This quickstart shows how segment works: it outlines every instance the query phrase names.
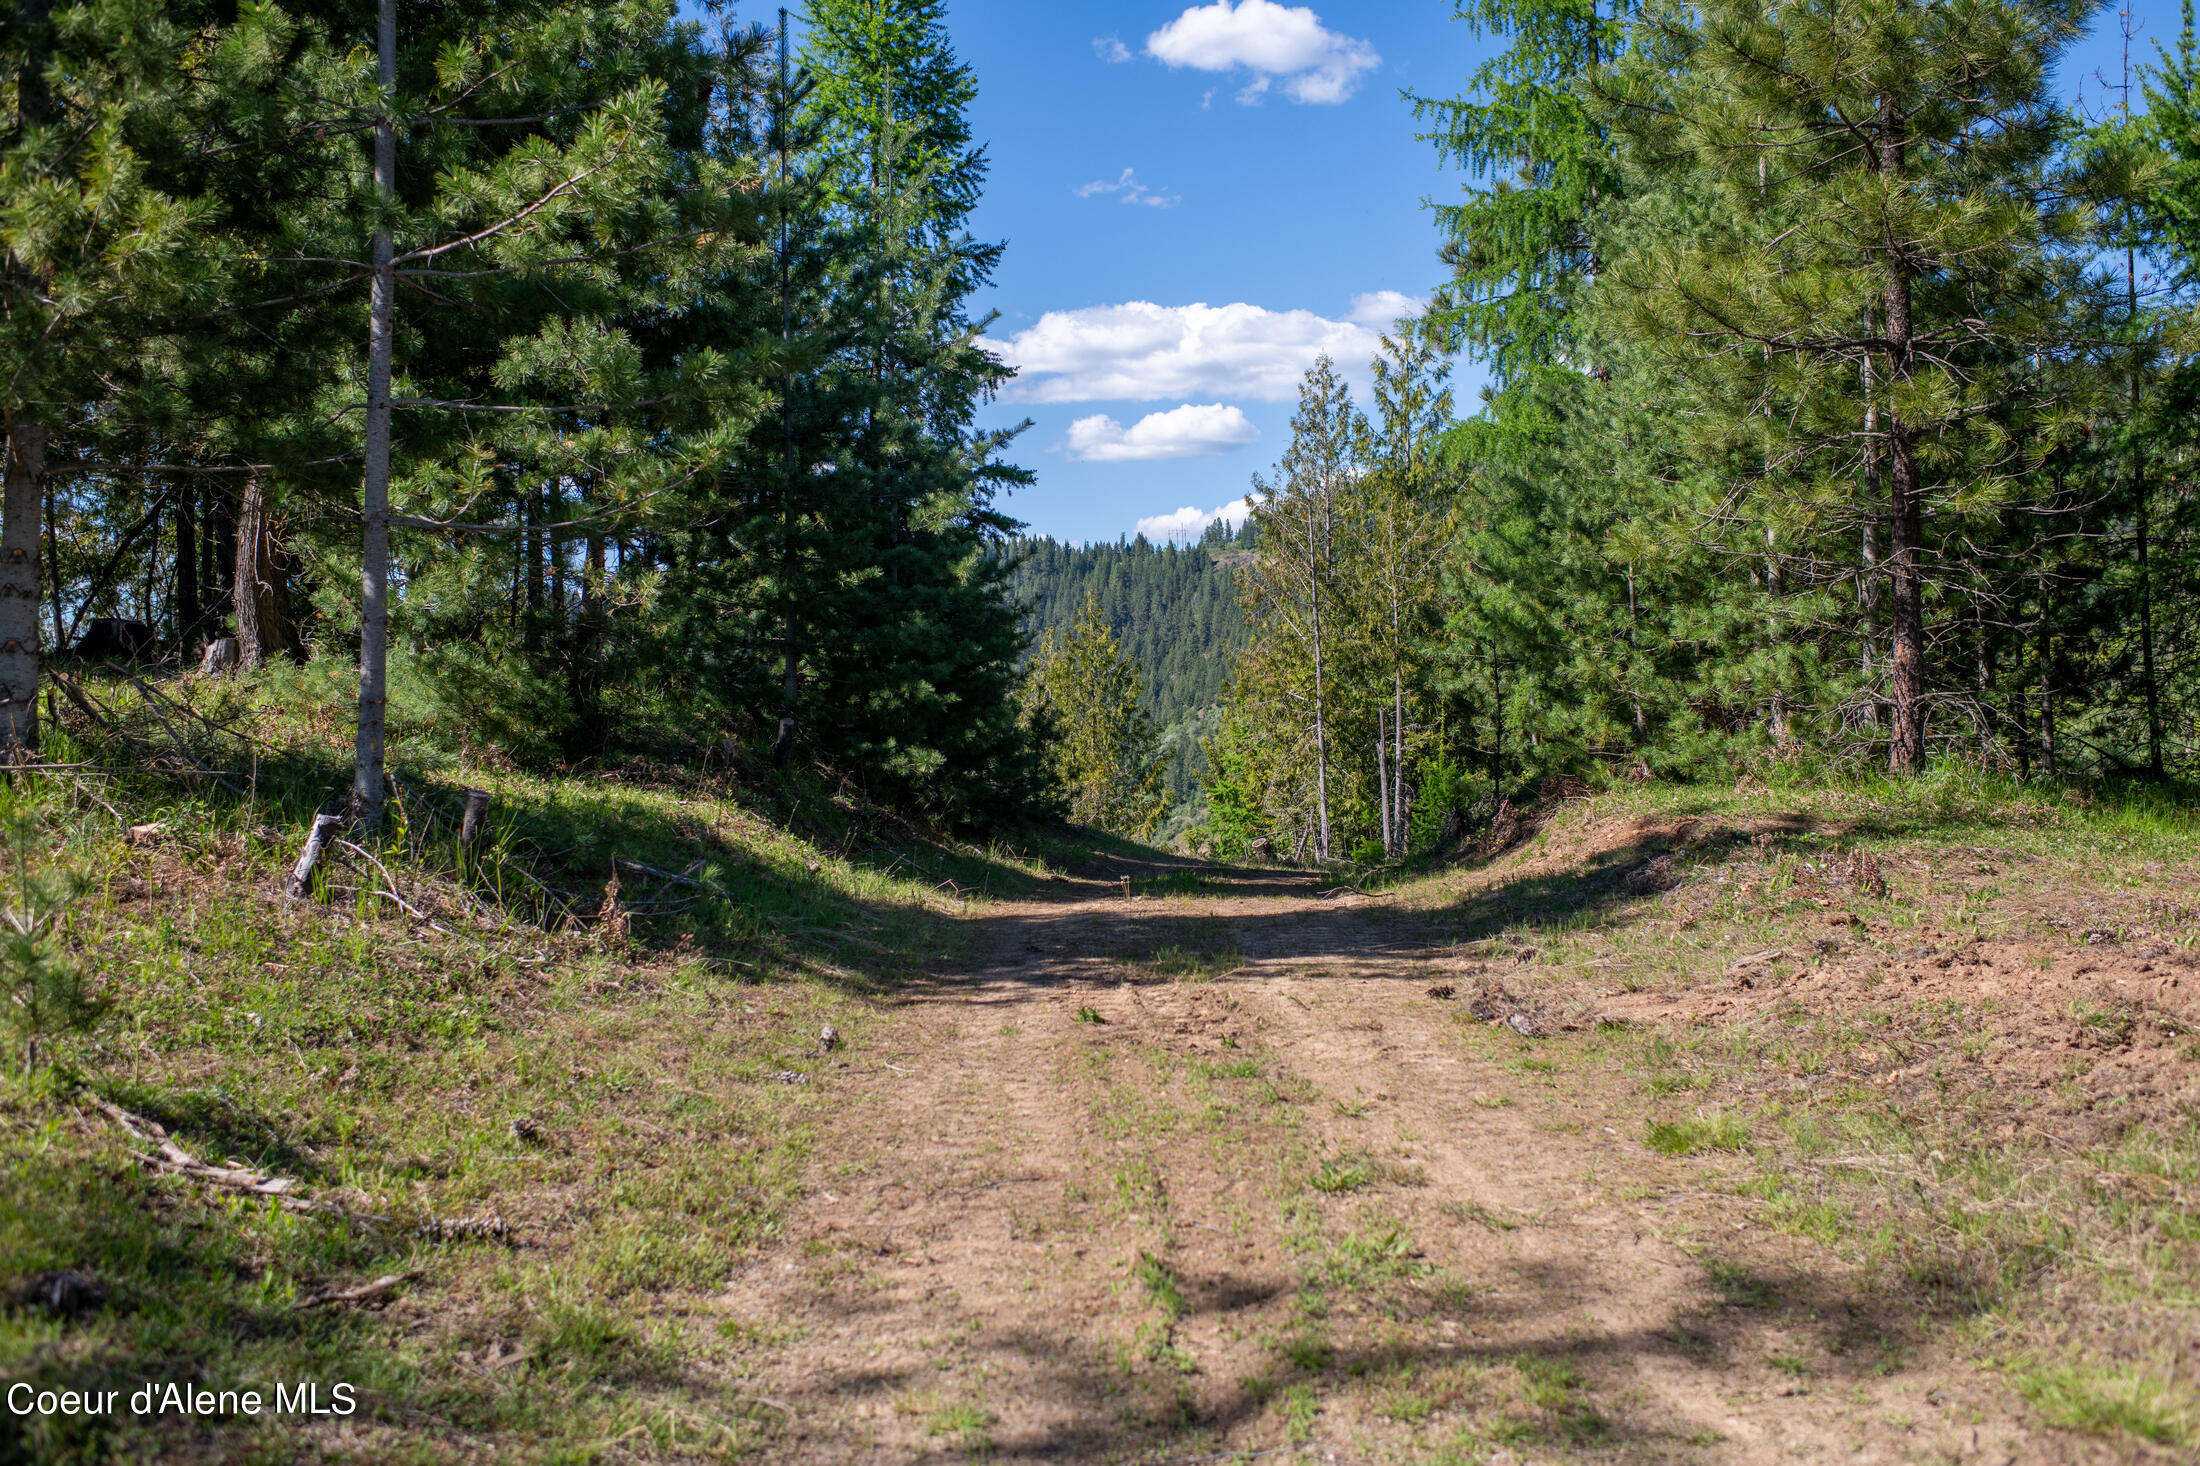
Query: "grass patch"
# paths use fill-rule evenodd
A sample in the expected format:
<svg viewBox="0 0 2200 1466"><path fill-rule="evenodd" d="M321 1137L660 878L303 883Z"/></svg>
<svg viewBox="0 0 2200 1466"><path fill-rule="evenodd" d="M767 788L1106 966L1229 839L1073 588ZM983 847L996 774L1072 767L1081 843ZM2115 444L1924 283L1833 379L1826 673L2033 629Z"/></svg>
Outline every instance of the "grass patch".
<svg viewBox="0 0 2200 1466"><path fill-rule="evenodd" d="M1364 1158L1340 1158L1323 1162L1310 1180L1310 1184L1315 1190L1328 1194L1343 1194L1359 1190L1373 1183L1377 1178L1377 1170L1373 1162Z"/></svg>
<svg viewBox="0 0 2200 1466"><path fill-rule="evenodd" d="M1181 1319L1187 1310L1187 1303L1179 1281L1166 1262L1150 1253L1141 1250L1133 1268L1133 1277L1142 1286L1150 1302L1172 1322Z"/></svg>
<svg viewBox="0 0 2200 1466"><path fill-rule="evenodd" d="M989 1434L995 1418L991 1412L965 1402L938 1409L927 1416L924 1425L927 1435L950 1439L958 1448L975 1453L989 1452L993 1446Z"/></svg>
<svg viewBox="0 0 2200 1466"><path fill-rule="evenodd" d="M1193 868L1178 868L1157 875L1133 878L1130 884L1134 895L1151 897L1194 896L1228 892L1229 882L1205 870Z"/></svg>
<svg viewBox="0 0 2200 1466"><path fill-rule="evenodd" d="M2128 1435L2160 1446L2200 1446L2193 1400L2189 1391L2179 1391L2162 1377L2129 1367L2062 1366L2020 1366L2011 1372L2020 1394L2048 1421L2058 1426L2104 1435Z"/></svg>
<svg viewBox="0 0 2200 1466"><path fill-rule="evenodd" d="M1747 1129L1739 1119L1729 1114L1715 1112L1707 1116L1685 1118L1673 1121L1649 1121L1646 1126L1645 1143L1651 1149L1667 1156L1683 1156L1718 1151L1741 1151L1748 1145Z"/></svg>

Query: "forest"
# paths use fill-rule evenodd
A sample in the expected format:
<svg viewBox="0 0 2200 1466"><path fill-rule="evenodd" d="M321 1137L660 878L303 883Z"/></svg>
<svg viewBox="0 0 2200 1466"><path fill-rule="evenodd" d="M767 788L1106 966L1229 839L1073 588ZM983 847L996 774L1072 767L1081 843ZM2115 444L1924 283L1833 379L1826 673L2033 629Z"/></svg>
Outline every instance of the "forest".
<svg viewBox="0 0 2200 1466"><path fill-rule="evenodd" d="M1391 859L1539 784L1921 773L1951 763L2018 779L2189 780L2200 757L2200 545L2192 472L2194 219L2200 67L2190 26L2153 61L2128 53L2122 99L2108 116L2083 117L2055 100L2049 78L2098 9L2077 3L1592 6L1480 0L1460 13L1503 44L1462 96L1415 99L1430 142L1484 184L1437 209L1451 281L1378 363L1373 403L1362 409L1326 361L1306 378L1289 448L1254 498L1261 555L1243 591L1250 633L1208 759L1216 848L1242 851L1261 838L1303 859ZM1479 411L1456 418L1445 381L1451 352L1486 362L1493 380Z"/></svg>
<svg viewBox="0 0 2200 1466"><path fill-rule="evenodd" d="M776 767L822 759L891 801L948 822L1019 808L1042 792L1009 696L1022 643L986 549L1012 527L994 500L1028 478L971 419L1005 371L977 347L968 305L999 257L964 228L987 170L964 113L975 84L946 43L940 6L813 5L798 55L788 29L680 19L672 6L517 2L453 9L97 4L24 8L5 32L11 108L0 176L8 465L0 664L11 748L36 749L47 658L161 655L173 666L352 663L357 705L349 818L379 827L392 720L432 748L488 748L535 768L635 755L694 760L724 745Z"/></svg>
<svg viewBox="0 0 2200 1466"><path fill-rule="evenodd" d="M1363 406L1332 363L1317 367L1246 534L1180 550L1023 540L1000 495L1033 480L975 413L1007 379L969 310L1000 258L965 229L987 171L938 6L819 8L798 56L777 31L569 4L375 26L371 67L349 11L87 8L9 30L8 502L1 672L14 747L36 748L47 658L355 664L352 817L378 823L391 718L429 748L486 750L538 769L630 757L826 764L885 803L954 823L1047 811L1082 781L1162 773L1177 835L1222 854L1271 845L1304 860L1394 859L1550 780L1689 779L1740 768L1920 771L1950 759L2008 772L2165 781L2190 773L2196 746L2188 298L2195 64L2190 37L2136 69L2121 110L2089 120L2052 101L2046 79L2094 12L2081 4L1603 11L1494 0L1469 18L1504 44L1459 97L1415 101L1436 151L1480 181L1437 211L1453 276L1425 315L1397 324ZM1020 685L1038 637L1091 599L1135 672L1152 739L1103 740L1118 768L1073 767ZM1448 375L1462 352L1494 374L1476 411L1454 402Z"/></svg>
<svg viewBox="0 0 2200 1466"><path fill-rule="evenodd" d="M1204 768L1204 742L1214 731L1232 661L1244 638L1233 568L1251 559L1251 534L1218 521L1193 544L1152 544L1142 537L1117 544L1066 545L1045 537L1011 539L1002 554L1011 567L1005 586L1012 602L1023 610L1026 635L1070 628L1089 599L1098 603L1120 651L1142 675L1141 697L1159 732L1169 793L1190 823L1202 818L1195 807Z"/></svg>

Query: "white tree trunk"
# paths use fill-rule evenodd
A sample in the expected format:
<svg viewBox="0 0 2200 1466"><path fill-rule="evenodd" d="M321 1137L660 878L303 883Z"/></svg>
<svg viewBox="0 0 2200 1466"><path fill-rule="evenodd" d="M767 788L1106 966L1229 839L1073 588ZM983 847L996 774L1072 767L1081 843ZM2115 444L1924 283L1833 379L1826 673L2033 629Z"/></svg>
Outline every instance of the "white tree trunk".
<svg viewBox="0 0 2200 1466"><path fill-rule="evenodd" d="M387 700L389 518L394 312L394 244L387 213L374 230L370 296L368 383L365 426L365 467L360 670L361 680L351 811L354 820L369 831L381 825L384 797L384 758ZM386 212L393 202L396 149L394 118L396 67L395 0L378 0L379 79L383 91L382 114L375 128L374 174L378 200Z"/></svg>

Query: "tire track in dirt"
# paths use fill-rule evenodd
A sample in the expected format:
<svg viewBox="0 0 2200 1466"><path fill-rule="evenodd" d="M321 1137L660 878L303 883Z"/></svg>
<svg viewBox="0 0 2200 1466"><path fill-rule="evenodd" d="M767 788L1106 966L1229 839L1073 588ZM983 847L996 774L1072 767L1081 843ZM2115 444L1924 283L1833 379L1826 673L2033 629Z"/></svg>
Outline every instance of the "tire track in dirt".
<svg viewBox="0 0 2200 1466"><path fill-rule="evenodd" d="M1735 1199L1644 1150L1631 1094L1563 1042L1499 1044L1424 990L1482 967L1432 919L1375 897L1320 898L1304 877L1234 872L1226 895L1137 900L1102 882L1071 882L1056 899L987 905L971 917L978 951L912 982L870 1052L853 1055L804 1206L779 1245L736 1278L722 1301L746 1348L735 1390L772 1401L770 1459L802 1462L956 1460L979 1449L1002 1461L1157 1461L1217 1450L1265 1450L1302 1436L1308 1460L1419 1460L1437 1437L1399 1408L1397 1380L1450 1380L1460 1410L1499 1408L1522 1359L1552 1361L1578 1377L1573 1430L1523 1434L1511 1459L1916 1461L2049 1462L1991 1381L1951 1365L1802 1382L1768 1365L1804 1314L1839 1308L1814 1294L1787 1308L1738 1308L1708 1284L1704 1257L1734 1252ZM1382 1223L1404 1229L1437 1285L1332 1290L1333 1362L1321 1376L1318 1414L1292 1422L1282 1380L1275 1351L1304 1321L1310 1226L1329 1242ZM1231 1058L1233 1050L1306 1087L1273 1125L1238 1141L1174 1120L1144 1134L1122 1116L1153 1100L1129 1078L1149 1059L1168 1070ZM1219 982L1153 980L1133 960L1187 920L1224 921L1245 963ZM1317 1195L1292 1178L1323 1158L1367 1157L1388 1179L1365 1194ZM1143 1256L1164 1256L1184 1283L1184 1316L1166 1328L1144 1307L1131 1270ZM1122 1187L1143 1164L1157 1177L1144 1201Z"/></svg>

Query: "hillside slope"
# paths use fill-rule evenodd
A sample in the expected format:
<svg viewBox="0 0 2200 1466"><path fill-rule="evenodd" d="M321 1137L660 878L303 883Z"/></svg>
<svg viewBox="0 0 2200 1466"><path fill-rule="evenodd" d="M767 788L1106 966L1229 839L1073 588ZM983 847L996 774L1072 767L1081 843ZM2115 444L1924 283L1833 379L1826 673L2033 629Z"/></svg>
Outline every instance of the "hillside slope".
<svg viewBox="0 0 2200 1466"><path fill-rule="evenodd" d="M1244 643L1246 634L1231 568L1250 552L1250 530L1237 534L1218 523L1195 545L1155 545L1142 538L1124 543L1071 546L1045 538L1015 540L1004 552L1014 565L1008 587L1031 635L1070 625L1089 597L1096 598L1125 651L1137 661L1145 676L1146 696L1168 754L1168 788L1180 804L1196 796L1203 759L1199 743L1213 731L1229 675L1232 654Z"/></svg>

